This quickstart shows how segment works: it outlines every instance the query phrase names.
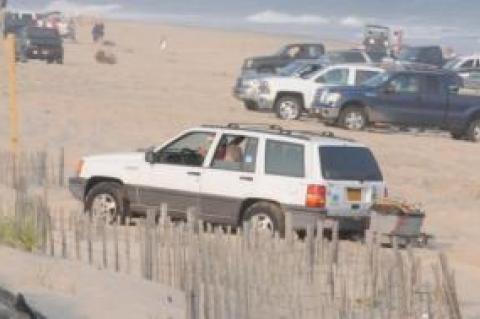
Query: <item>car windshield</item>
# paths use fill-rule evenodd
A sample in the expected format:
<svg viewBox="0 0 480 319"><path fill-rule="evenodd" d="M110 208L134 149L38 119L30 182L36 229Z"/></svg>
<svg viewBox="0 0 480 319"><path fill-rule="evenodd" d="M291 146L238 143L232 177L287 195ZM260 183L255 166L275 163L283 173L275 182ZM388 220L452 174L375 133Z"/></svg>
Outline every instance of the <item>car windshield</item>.
<svg viewBox="0 0 480 319"><path fill-rule="evenodd" d="M444 69L448 69L450 70L454 68L460 61L460 59L456 58L458 59L453 59L447 62L443 67Z"/></svg>
<svg viewBox="0 0 480 319"><path fill-rule="evenodd" d="M306 66L305 63L297 61L295 62L293 62L282 68L278 71L278 74L284 76L290 76L299 71Z"/></svg>
<svg viewBox="0 0 480 319"><path fill-rule="evenodd" d="M56 29L46 28L42 28L32 27L34 28L29 28L27 29L27 33L29 37L38 38L58 38L58 33Z"/></svg>
<svg viewBox="0 0 480 319"><path fill-rule="evenodd" d="M384 83L389 80L390 76L390 74L388 73L381 73L377 75L362 83L362 86L373 87L378 87L382 85Z"/></svg>
<svg viewBox="0 0 480 319"><path fill-rule="evenodd" d="M323 146L319 148L322 175L327 180L356 181L382 181L383 177L378 165L371 151L364 147L340 146Z"/></svg>

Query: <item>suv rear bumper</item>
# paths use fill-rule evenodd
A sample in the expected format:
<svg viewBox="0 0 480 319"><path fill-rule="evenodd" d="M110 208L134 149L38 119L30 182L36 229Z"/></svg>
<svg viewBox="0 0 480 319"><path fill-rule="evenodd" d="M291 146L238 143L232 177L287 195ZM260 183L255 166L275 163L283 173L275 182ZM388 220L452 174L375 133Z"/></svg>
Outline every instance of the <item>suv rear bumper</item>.
<svg viewBox="0 0 480 319"><path fill-rule="evenodd" d="M85 178L76 177L73 177L69 178L69 189L74 198L78 200L83 201L84 198L87 181Z"/></svg>

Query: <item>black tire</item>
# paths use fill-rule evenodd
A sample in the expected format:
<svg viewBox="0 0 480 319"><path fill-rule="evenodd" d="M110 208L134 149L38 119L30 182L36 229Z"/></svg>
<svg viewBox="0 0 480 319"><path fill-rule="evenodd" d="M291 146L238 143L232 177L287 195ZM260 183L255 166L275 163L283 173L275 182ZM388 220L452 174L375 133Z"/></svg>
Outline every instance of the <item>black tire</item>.
<svg viewBox="0 0 480 319"><path fill-rule="evenodd" d="M127 215L125 202L126 203L122 184L111 182L100 182L91 188L86 196L85 201L85 212L87 213L93 214L92 210L92 206L96 198L100 196L105 195L113 200L116 208L114 213L113 211L110 216L106 216L107 223L111 224L117 222L123 225L125 224L126 216Z"/></svg>
<svg viewBox="0 0 480 319"><path fill-rule="evenodd" d="M285 233L285 218L283 212L279 206L270 202L262 201L254 204L247 208L244 214L244 221L251 222L256 217L261 217L262 214L269 217L272 223L272 229L269 230L273 233L278 232L283 237Z"/></svg>
<svg viewBox="0 0 480 319"><path fill-rule="evenodd" d="M301 117L303 110L302 100L299 97L287 95L289 96L284 96L277 99L274 106L275 112L278 118L286 120L297 120Z"/></svg>
<svg viewBox="0 0 480 319"><path fill-rule="evenodd" d="M362 130L366 128L368 124L368 118L364 108L356 106L350 106L345 108L341 111L338 124L343 128L349 130L354 130L358 131Z"/></svg>
<svg viewBox="0 0 480 319"><path fill-rule="evenodd" d="M55 61L57 64L62 65L64 64L64 58L62 57L58 57Z"/></svg>
<svg viewBox="0 0 480 319"><path fill-rule="evenodd" d="M258 110L258 106L256 102L252 101L244 101L244 105L247 110L254 111Z"/></svg>
<svg viewBox="0 0 480 319"><path fill-rule="evenodd" d="M457 132L450 132L451 137L456 140L461 140L465 138L465 134Z"/></svg>
<svg viewBox="0 0 480 319"><path fill-rule="evenodd" d="M478 118L472 121L471 121L468 127L465 135L468 140L474 142L480 142L480 118Z"/></svg>

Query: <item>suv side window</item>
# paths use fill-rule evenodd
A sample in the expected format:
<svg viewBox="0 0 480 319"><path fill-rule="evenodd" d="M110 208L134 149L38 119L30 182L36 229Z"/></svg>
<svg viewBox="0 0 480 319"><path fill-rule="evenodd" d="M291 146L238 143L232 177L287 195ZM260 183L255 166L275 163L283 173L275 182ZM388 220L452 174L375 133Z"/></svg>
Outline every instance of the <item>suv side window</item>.
<svg viewBox="0 0 480 319"><path fill-rule="evenodd" d="M212 132L191 132L182 136L165 147L156 153L156 163L180 165L199 167L203 165L204 160L210 148L216 134Z"/></svg>
<svg viewBox="0 0 480 319"><path fill-rule="evenodd" d="M358 70L356 71L355 80L355 85L360 85L364 83L366 81L379 74L379 72L378 71L362 70Z"/></svg>
<svg viewBox="0 0 480 319"><path fill-rule="evenodd" d="M345 68L339 69L341 68L337 69L336 69L328 71L324 74L316 79L316 83L321 83L339 85L348 85L349 71L349 69Z"/></svg>
<svg viewBox="0 0 480 319"><path fill-rule="evenodd" d="M466 61L459 67L463 69L468 68L473 68L474 66L474 61L475 60L471 59Z"/></svg>
<svg viewBox="0 0 480 319"><path fill-rule="evenodd" d="M304 150L304 146L300 144L270 140L266 140L265 157L265 173L269 175L275 175L291 177L305 177Z"/></svg>
<svg viewBox="0 0 480 319"><path fill-rule="evenodd" d="M392 86L395 92L398 93L402 93L415 94L419 92L419 87L420 85L418 76L413 74L400 74L390 81L390 86Z"/></svg>
<svg viewBox="0 0 480 319"><path fill-rule="evenodd" d="M258 139L256 138L239 135L224 134L219 143L215 152L214 157L210 166L212 168L226 170L248 172L254 172L255 170L258 144Z"/></svg>

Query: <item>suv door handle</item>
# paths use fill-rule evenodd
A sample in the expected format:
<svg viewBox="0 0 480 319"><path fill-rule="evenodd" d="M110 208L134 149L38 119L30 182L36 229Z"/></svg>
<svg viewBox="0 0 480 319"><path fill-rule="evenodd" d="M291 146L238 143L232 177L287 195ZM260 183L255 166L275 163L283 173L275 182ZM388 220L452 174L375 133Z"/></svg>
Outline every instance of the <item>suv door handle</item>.
<svg viewBox="0 0 480 319"><path fill-rule="evenodd" d="M253 177L245 176L241 176L239 179L243 181L248 181L252 182L253 181Z"/></svg>
<svg viewBox="0 0 480 319"><path fill-rule="evenodd" d="M187 172L187 175L192 176L199 176L202 174L199 172Z"/></svg>

